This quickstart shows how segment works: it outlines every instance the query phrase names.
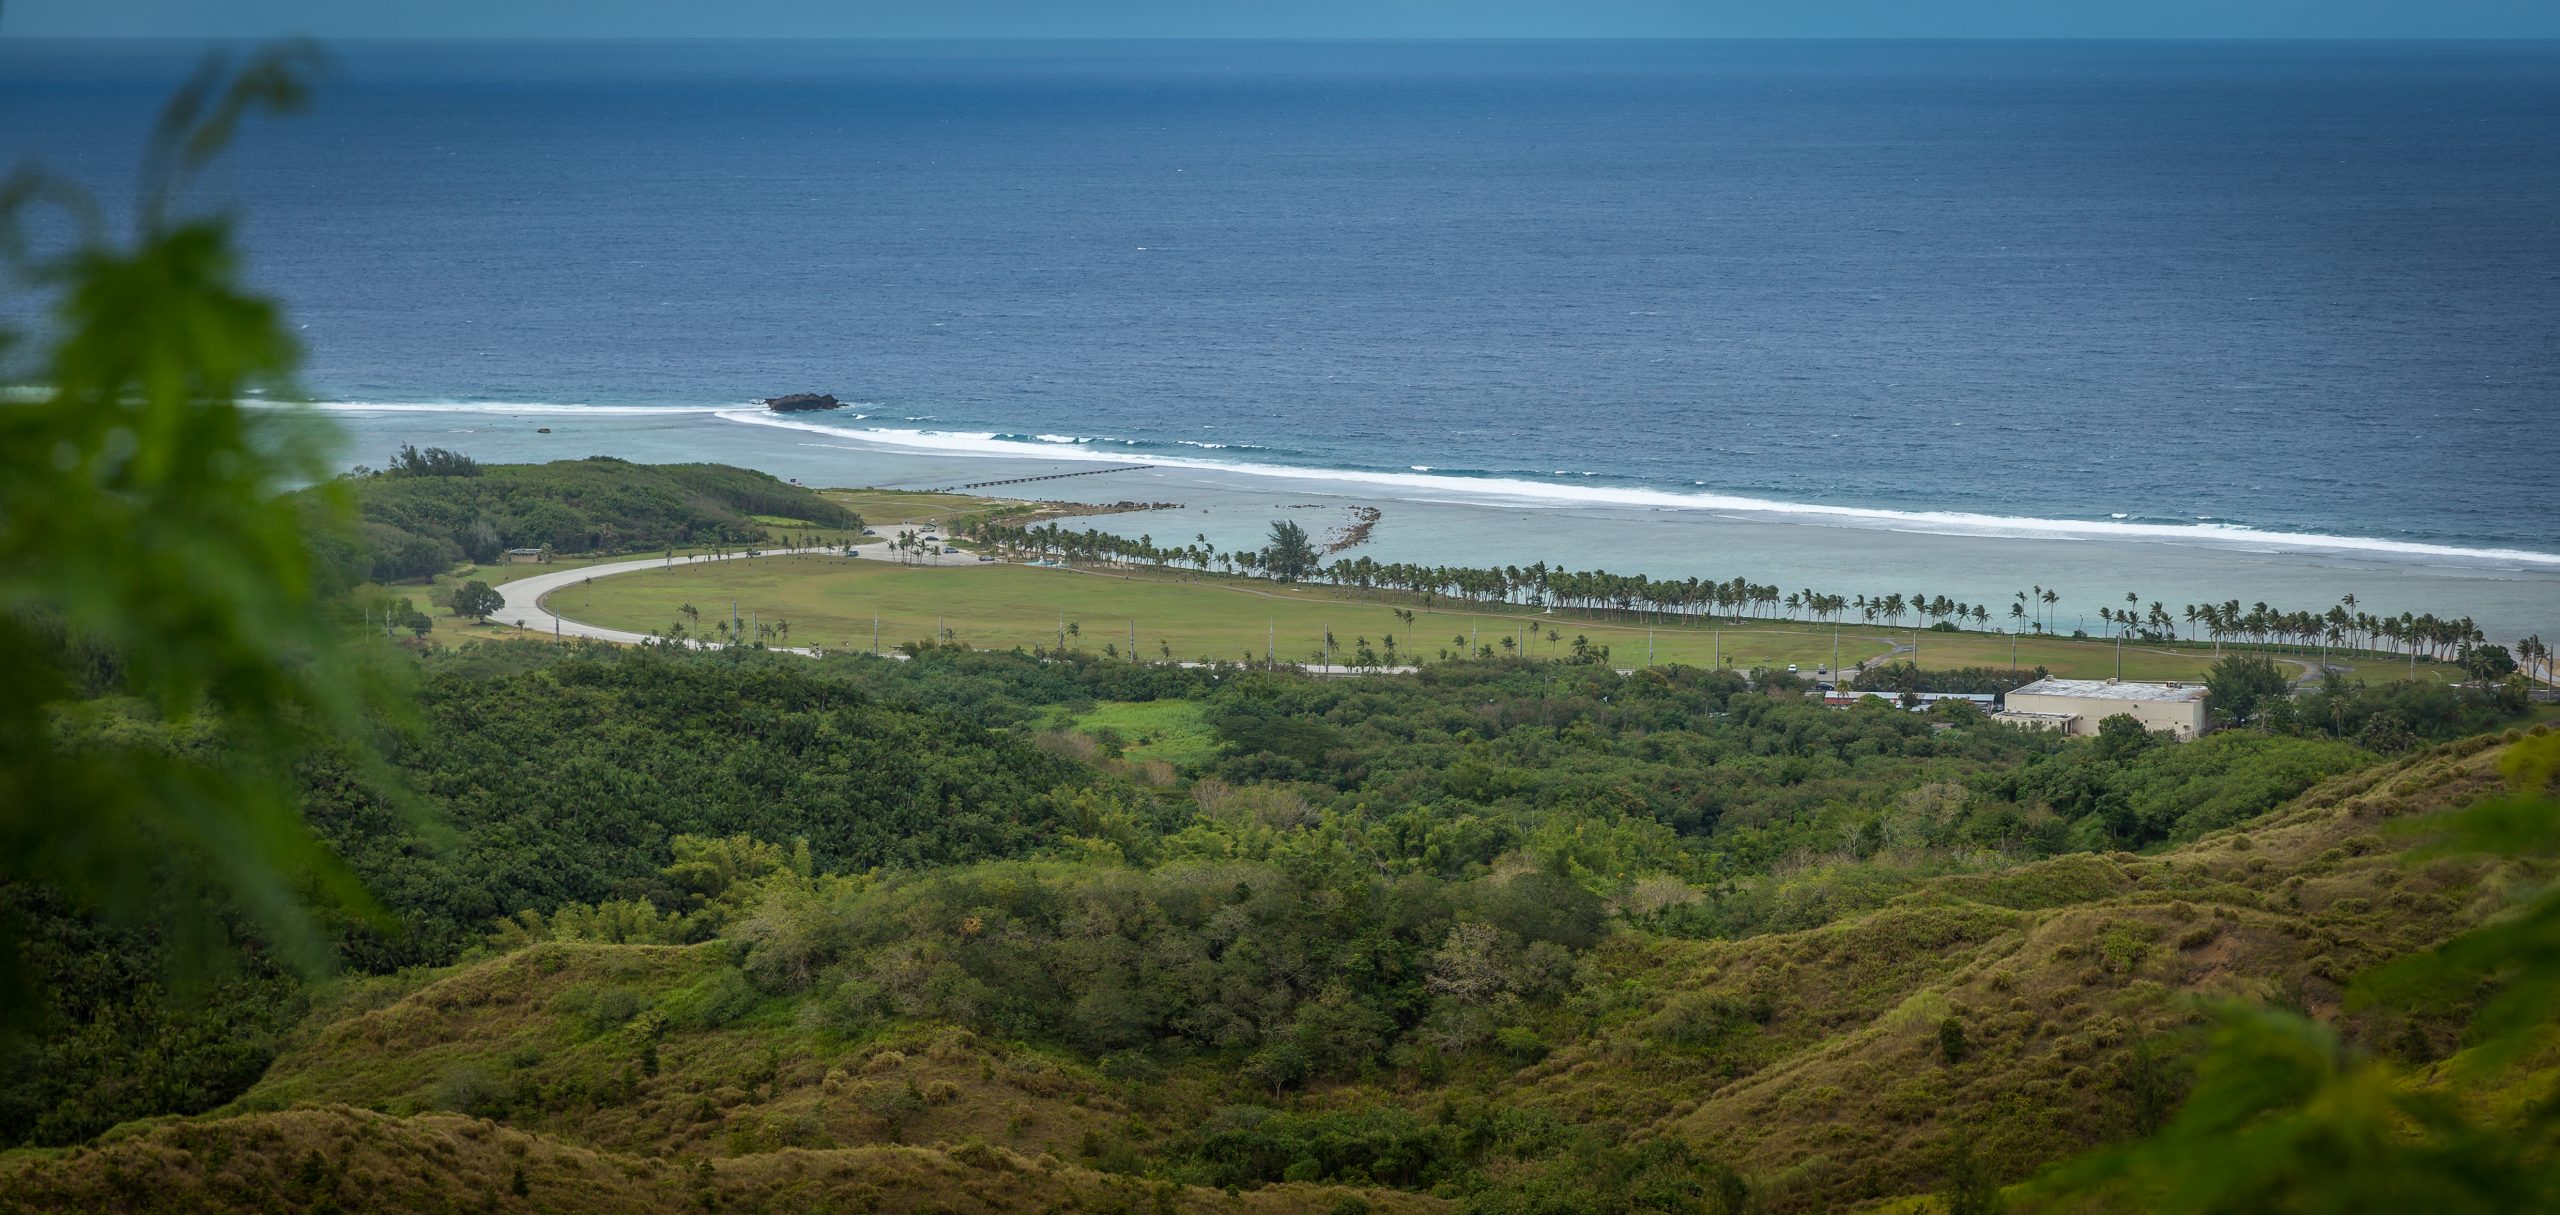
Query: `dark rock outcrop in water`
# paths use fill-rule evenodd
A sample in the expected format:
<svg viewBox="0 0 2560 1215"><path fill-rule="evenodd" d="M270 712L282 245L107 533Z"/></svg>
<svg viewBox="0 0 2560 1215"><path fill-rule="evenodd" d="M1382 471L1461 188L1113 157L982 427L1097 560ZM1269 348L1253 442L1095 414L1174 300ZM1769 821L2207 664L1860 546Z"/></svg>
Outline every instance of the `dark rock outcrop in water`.
<svg viewBox="0 0 2560 1215"><path fill-rule="evenodd" d="M777 412L796 412L838 409L843 403L830 394L794 393L763 400L768 409Z"/></svg>

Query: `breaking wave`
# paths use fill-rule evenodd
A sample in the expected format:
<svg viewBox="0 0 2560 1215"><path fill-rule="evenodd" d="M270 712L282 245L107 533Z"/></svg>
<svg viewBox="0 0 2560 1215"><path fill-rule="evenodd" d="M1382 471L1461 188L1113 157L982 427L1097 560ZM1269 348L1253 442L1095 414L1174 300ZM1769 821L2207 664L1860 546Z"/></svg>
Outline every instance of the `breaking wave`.
<svg viewBox="0 0 2560 1215"><path fill-rule="evenodd" d="M747 408L715 411L723 421L813 432L880 446L956 456L1135 464L1354 486L1436 501L1567 507L1626 507L1705 511L1770 519L1954 536L2174 543L2560 568L2560 554L2501 548L2475 548L2378 538L2259 530L2227 522L2150 522L2118 518L2081 520L1781 502L1713 492L1676 491L1622 484L1563 484L1508 474L1461 475L1445 470L1384 471L1303 466L1106 449L1106 445L1139 445L1135 440L877 427L837 427ZM1555 475L1587 480L1601 475L1581 470L1558 470Z"/></svg>

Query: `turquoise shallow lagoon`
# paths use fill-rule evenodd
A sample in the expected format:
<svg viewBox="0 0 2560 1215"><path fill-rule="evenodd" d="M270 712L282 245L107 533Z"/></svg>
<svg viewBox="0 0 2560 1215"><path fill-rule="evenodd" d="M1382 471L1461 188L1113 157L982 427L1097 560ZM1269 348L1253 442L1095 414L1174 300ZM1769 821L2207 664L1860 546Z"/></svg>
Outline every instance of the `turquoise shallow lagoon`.
<svg viewBox="0 0 2560 1215"><path fill-rule="evenodd" d="M1924 524L1731 510L1610 505L1189 467L939 452L730 420L707 409L513 413L472 410L331 411L351 462L376 463L402 443L459 448L486 460L525 461L605 455L645 462L713 461L753 467L811 485L931 488L1106 468L1110 471L984 491L1082 502L1176 502L1184 509L1091 517L1078 523L1168 541L1204 534L1222 550L1256 546L1274 518L1297 518L1319 535L1365 504L1384 512L1362 553L1380 560L1443 564L1530 564L1676 577L1731 578L1845 594L1924 591L2002 609L2014 592L2036 584L2062 592L2058 618L2067 627L2096 608L2120 606L2127 591L2170 605L2232 599L2284 608L2323 608L2352 592L2364 611L2471 615L2494 639L2560 632L2560 560L2517 560L2304 546L2274 534L2198 532L2193 539L1931 532Z"/></svg>

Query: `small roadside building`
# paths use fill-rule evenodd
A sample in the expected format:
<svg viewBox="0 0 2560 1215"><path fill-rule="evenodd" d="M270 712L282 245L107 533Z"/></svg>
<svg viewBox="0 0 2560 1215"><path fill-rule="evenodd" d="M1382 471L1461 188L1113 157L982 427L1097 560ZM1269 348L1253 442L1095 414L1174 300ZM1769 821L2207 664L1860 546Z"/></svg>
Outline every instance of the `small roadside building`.
<svg viewBox="0 0 2560 1215"><path fill-rule="evenodd" d="M2195 738L2209 730L2206 689L2199 683L2150 683L2115 680L2079 680L2046 678L2007 693L1995 720L2025 728L2058 730L2068 735L2095 735L2103 719L2120 714L2132 716L2150 730L2167 730L2182 741Z"/></svg>

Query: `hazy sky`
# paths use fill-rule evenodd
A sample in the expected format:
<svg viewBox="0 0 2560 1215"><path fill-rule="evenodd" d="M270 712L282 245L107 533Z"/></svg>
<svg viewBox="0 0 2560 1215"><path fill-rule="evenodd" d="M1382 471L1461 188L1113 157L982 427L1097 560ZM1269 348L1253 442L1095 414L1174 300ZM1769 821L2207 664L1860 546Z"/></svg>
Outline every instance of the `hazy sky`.
<svg viewBox="0 0 2560 1215"><path fill-rule="evenodd" d="M0 0L0 35L147 36L255 36L304 32L329 37L1737 37L2560 38L2560 0Z"/></svg>

